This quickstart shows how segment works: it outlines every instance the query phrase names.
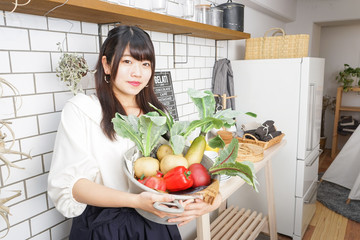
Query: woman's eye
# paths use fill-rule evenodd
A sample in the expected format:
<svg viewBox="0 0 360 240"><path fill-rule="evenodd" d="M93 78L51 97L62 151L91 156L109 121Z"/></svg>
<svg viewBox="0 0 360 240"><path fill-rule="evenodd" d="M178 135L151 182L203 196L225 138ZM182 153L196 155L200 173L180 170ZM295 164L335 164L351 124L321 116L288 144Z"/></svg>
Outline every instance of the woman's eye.
<svg viewBox="0 0 360 240"><path fill-rule="evenodd" d="M125 63L130 64L131 62L132 61L126 59L122 61Z"/></svg>
<svg viewBox="0 0 360 240"><path fill-rule="evenodd" d="M143 65L147 67L150 67L152 65L148 62L144 62Z"/></svg>

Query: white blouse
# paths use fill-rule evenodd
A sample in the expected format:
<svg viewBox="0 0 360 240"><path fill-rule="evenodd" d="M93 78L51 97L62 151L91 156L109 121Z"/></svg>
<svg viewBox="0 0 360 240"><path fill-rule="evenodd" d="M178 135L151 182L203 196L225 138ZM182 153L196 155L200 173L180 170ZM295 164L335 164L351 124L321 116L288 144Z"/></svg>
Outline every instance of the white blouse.
<svg viewBox="0 0 360 240"><path fill-rule="evenodd" d="M67 102L62 112L61 119L55 143L52 161L48 179L48 193L58 211L62 213L65 217L72 217L79 216L86 209L86 204L80 203L75 200L72 195L72 188L76 181L82 178L85 178L108 187L124 191L128 191L128 182L123 170L123 154L130 148L134 146L133 141L118 136L116 141L109 140L104 134L100 126L102 116L102 112L99 100L95 95L89 96L80 93Z"/></svg>

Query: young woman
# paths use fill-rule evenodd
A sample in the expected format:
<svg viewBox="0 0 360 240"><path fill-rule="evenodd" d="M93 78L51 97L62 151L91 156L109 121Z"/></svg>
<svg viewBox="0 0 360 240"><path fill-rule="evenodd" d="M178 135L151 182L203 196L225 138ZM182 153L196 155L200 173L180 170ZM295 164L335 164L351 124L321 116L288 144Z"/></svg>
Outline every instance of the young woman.
<svg viewBox="0 0 360 240"><path fill-rule="evenodd" d="M123 163L122 158L123 154L134 145L132 141L116 135L111 120L117 111L122 114L139 116L153 110L149 107L148 102L165 111L165 108L157 99L153 89L154 83L155 58L153 45L148 34L139 28L131 26L121 26L111 30L101 48L95 77L96 85L96 95L89 96L79 94L67 102L63 110L54 149L52 162L48 180L48 193L57 209L66 217L73 218L73 223L69 239L106 239L182 239L176 225L163 225L152 222L139 215L133 208L138 208L152 213L160 217L172 217L169 221L184 225L198 216L216 209L222 200L219 196L213 205L208 205L200 200L183 202L185 209L184 213L175 215L165 213L154 208L153 203L157 201L168 202L174 199L169 195L162 195L146 192L139 194L128 193L128 182L122 170Z"/></svg>

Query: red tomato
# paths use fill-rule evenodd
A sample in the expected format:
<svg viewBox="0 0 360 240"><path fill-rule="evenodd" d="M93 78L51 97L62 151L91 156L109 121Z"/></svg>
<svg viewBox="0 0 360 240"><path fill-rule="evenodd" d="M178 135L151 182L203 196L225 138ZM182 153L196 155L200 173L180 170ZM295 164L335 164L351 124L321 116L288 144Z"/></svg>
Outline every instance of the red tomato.
<svg viewBox="0 0 360 240"><path fill-rule="evenodd" d="M193 187L206 186L210 184L211 180L210 174L209 174L207 170L202 164L198 163L193 163L195 164L189 165L191 166L187 169L191 171L191 175L193 176Z"/></svg>
<svg viewBox="0 0 360 240"><path fill-rule="evenodd" d="M165 192L166 190L166 183L164 179L160 177L154 176L149 177L145 178L143 182L142 183L146 186L153 189Z"/></svg>

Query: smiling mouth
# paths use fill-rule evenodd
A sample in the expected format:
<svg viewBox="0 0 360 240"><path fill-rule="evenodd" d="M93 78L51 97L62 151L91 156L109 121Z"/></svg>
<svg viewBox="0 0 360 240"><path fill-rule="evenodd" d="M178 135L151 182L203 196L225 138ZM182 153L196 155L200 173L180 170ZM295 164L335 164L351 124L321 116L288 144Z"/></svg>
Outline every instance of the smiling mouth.
<svg viewBox="0 0 360 240"><path fill-rule="evenodd" d="M139 86L141 83L137 81L129 81L128 83L133 86Z"/></svg>

